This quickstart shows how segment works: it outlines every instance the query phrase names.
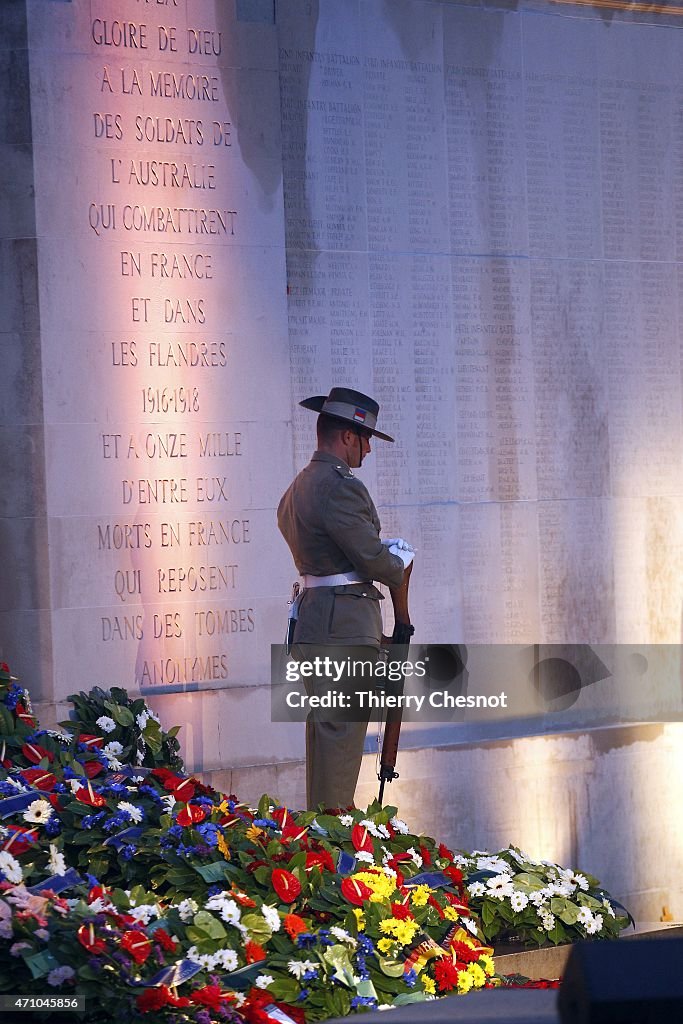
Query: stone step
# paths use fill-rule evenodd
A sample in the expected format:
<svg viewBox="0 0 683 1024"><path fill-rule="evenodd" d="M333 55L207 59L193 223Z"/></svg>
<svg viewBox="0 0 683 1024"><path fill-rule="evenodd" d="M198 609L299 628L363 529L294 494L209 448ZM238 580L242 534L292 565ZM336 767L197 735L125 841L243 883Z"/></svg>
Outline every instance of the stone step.
<svg viewBox="0 0 683 1024"><path fill-rule="evenodd" d="M495 972L502 975L520 974L532 980L546 979L551 980L562 977L572 944L565 944L560 946L521 950L517 947L508 951L503 947L497 947L494 956ZM656 938L683 938L683 923L642 923L621 936L621 940Z"/></svg>

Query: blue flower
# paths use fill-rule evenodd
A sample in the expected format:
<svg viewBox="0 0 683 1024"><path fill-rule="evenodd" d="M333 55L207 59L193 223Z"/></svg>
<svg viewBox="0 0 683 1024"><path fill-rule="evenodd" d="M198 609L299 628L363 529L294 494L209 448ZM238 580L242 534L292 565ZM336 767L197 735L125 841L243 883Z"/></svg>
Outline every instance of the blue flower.
<svg viewBox="0 0 683 1024"><path fill-rule="evenodd" d="M48 837L54 837L61 833L61 824L59 819L56 815L52 815L45 825L45 831Z"/></svg>
<svg viewBox="0 0 683 1024"><path fill-rule="evenodd" d="M351 1008L354 1009L363 1006L373 1006L378 1004L376 998L369 996L355 996L351 1002Z"/></svg>
<svg viewBox="0 0 683 1024"><path fill-rule="evenodd" d="M214 884L208 887L208 896L211 897L221 894L224 890L223 886L219 884Z"/></svg>
<svg viewBox="0 0 683 1024"><path fill-rule="evenodd" d="M296 940L298 948L310 948L316 944L316 937L312 934L303 932L298 935Z"/></svg>
<svg viewBox="0 0 683 1024"><path fill-rule="evenodd" d="M93 815L86 815L81 820L82 827L89 830L99 823L102 819L106 817L106 811L101 811ZM99 884L97 881L93 884Z"/></svg>
<svg viewBox="0 0 683 1024"><path fill-rule="evenodd" d="M120 857L125 861L130 861L134 857L137 852L137 847L132 844L123 844L119 852Z"/></svg>
<svg viewBox="0 0 683 1024"><path fill-rule="evenodd" d="M23 698L23 689L15 683L11 683L4 701L5 705L12 710L14 710L19 700Z"/></svg>
<svg viewBox="0 0 683 1024"><path fill-rule="evenodd" d="M202 837L209 846L214 847L218 845L218 829L216 825L212 823L203 823L196 826L196 830Z"/></svg>
<svg viewBox="0 0 683 1024"><path fill-rule="evenodd" d="M141 785L139 788L139 793L146 795L156 803L160 805L162 804L161 797L153 787L146 785Z"/></svg>
<svg viewBox="0 0 683 1024"><path fill-rule="evenodd" d="M296 1001L302 1002L307 998L309 994L309 990L303 987L298 996ZM303 979L307 980L305 974ZM309 973L311 972L306 972Z"/></svg>
<svg viewBox="0 0 683 1024"><path fill-rule="evenodd" d="M374 946L372 941L367 935L358 935L357 939L359 951L367 955L375 954Z"/></svg>
<svg viewBox="0 0 683 1024"><path fill-rule="evenodd" d="M258 827L265 828L278 829L279 827L276 821L272 819L266 818L256 818L253 822L254 825Z"/></svg>
<svg viewBox="0 0 683 1024"><path fill-rule="evenodd" d="M415 986L417 979L417 975L416 970L412 969L405 973L403 979L406 985L411 988Z"/></svg>
<svg viewBox="0 0 683 1024"><path fill-rule="evenodd" d="M317 979L319 977L319 973L317 968L313 968L304 972L302 979L304 981L309 981Z"/></svg>

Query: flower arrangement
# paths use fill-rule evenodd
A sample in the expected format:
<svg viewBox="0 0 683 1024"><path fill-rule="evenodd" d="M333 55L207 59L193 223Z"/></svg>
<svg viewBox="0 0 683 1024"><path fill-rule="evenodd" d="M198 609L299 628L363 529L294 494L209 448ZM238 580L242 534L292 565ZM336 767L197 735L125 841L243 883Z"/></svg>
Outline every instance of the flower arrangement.
<svg viewBox="0 0 683 1024"><path fill-rule="evenodd" d="M0 992L33 993L36 989L84 994L92 1010L82 1020L101 1020L103 1003L109 1020L210 1024L214 1021L302 1024L380 1006L399 1005L497 984L490 945L503 926L521 929L529 917L528 906L501 911L495 878L504 874L520 892L534 866L505 850L489 869L479 863L484 855L465 857L425 836L415 836L392 808L377 805L340 816L291 811L265 795L255 810L183 773L174 730L166 734L143 701L130 700L123 689L76 695L68 733L39 730L26 692L0 666ZM625 917L595 914L591 931L578 910L574 926L597 937L625 926ZM547 913L560 895L547 893ZM551 942L560 933L544 928Z"/></svg>

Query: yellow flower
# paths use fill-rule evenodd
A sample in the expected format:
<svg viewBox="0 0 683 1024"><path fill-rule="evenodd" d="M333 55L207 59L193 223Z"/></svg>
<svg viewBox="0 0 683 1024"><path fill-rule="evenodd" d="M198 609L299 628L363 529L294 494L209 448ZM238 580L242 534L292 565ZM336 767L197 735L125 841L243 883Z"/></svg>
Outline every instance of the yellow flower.
<svg viewBox="0 0 683 1024"><path fill-rule="evenodd" d="M458 975L458 981L457 986L459 994L466 994L473 986L474 982L472 976L466 971L460 971Z"/></svg>
<svg viewBox="0 0 683 1024"><path fill-rule="evenodd" d="M223 855L226 860L230 860L230 850L228 845L223 835L219 831L217 845L218 849Z"/></svg>
<svg viewBox="0 0 683 1024"><path fill-rule="evenodd" d="M380 930L384 933L393 936L401 945L405 945L411 942L419 926L417 922L413 920L406 920L402 921L392 917L380 922Z"/></svg>
<svg viewBox="0 0 683 1024"><path fill-rule="evenodd" d="M411 892L411 902L416 906L424 906L427 904L431 890L429 886L425 885L417 885Z"/></svg>
<svg viewBox="0 0 683 1024"><path fill-rule="evenodd" d="M486 981L486 976L485 972L479 964L475 963L470 963L467 968L467 972L472 978L475 987L482 987Z"/></svg>
<svg viewBox="0 0 683 1024"><path fill-rule="evenodd" d="M371 902L380 902L384 899L389 899L396 888L396 883L394 877L386 874L380 868L373 871L366 871L356 872L352 877L365 883L372 891Z"/></svg>
<svg viewBox="0 0 683 1024"><path fill-rule="evenodd" d="M444 908L444 915L445 919L450 921L455 922L459 920L459 915L457 910L453 906L449 905Z"/></svg>
<svg viewBox="0 0 683 1024"><path fill-rule="evenodd" d="M377 946L378 950L382 953L388 953L392 949L394 945L394 941L387 937L385 937L377 941Z"/></svg>
<svg viewBox="0 0 683 1024"><path fill-rule="evenodd" d="M495 968L494 964L493 959L490 955L486 954L482 954L480 957L480 962L483 966L485 972L490 978L495 972Z"/></svg>
<svg viewBox="0 0 683 1024"><path fill-rule="evenodd" d="M427 975L422 976L422 983L424 991L428 994L431 995L435 994L435 983L433 979Z"/></svg>
<svg viewBox="0 0 683 1024"><path fill-rule="evenodd" d="M356 918L358 931L363 931L365 928L365 918L363 910L359 908L353 908L353 912Z"/></svg>
<svg viewBox="0 0 683 1024"><path fill-rule="evenodd" d="M246 838L251 841L255 842L259 840L260 836L265 835L265 831L255 825L251 825L246 831L245 834Z"/></svg>

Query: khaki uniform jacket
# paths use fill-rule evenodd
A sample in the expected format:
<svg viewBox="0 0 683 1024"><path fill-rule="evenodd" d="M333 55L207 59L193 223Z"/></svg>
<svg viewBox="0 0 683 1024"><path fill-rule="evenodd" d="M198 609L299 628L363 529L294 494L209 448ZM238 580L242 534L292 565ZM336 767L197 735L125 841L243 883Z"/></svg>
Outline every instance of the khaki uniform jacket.
<svg viewBox="0 0 683 1024"><path fill-rule="evenodd" d="M313 588L305 591L299 603L299 616L294 636L294 643L361 645L379 646L382 630L380 607L381 593L371 584L374 579L390 586L400 586L404 569L402 560L381 543L379 535L381 527L375 506L367 489L344 461L327 452L316 451L309 464L298 475L283 496L278 507L278 525L289 546L298 571L302 574L324 576L353 571L367 582L342 586Z"/></svg>

